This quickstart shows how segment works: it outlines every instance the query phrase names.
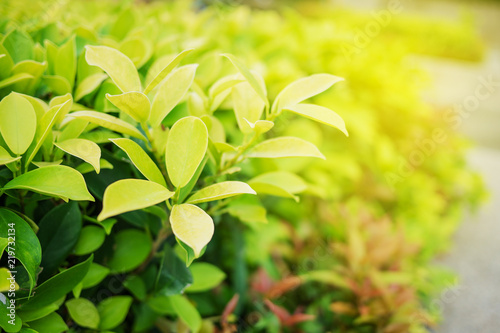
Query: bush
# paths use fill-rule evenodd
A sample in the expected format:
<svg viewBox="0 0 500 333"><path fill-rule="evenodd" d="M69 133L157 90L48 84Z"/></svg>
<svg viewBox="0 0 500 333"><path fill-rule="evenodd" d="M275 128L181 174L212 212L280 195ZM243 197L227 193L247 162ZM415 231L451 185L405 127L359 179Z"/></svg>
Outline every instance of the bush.
<svg viewBox="0 0 500 333"><path fill-rule="evenodd" d="M465 206L478 204L483 194L480 179L465 167L462 142L454 133L449 113L439 113L420 99L424 75L407 61L407 54L417 52L479 61L481 45L466 24L434 24L436 42L424 47L427 34L412 33L428 27L428 21L398 20L364 47L345 53L365 16L310 5L303 15L292 10L255 12L245 7L209 7L196 12L188 2L120 4L111 1L37 2L22 3L7 1L3 15L0 66L0 170L1 202L2 289L16 311L3 307L0 325L6 332L118 331L269 332L290 331L323 332L421 332L435 321L436 310L431 307L432 296L451 277L427 264L445 248ZM458 45L452 33L458 30L464 37Z"/></svg>

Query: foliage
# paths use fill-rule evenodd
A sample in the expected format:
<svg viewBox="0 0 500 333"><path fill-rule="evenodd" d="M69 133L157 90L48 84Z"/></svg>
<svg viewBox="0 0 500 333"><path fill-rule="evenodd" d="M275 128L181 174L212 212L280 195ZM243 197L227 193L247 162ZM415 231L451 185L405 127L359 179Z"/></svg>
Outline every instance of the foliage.
<svg viewBox="0 0 500 333"><path fill-rule="evenodd" d="M420 99L422 79L419 70L406 64L406 54L415 51L460 58L462 49L449 39L450 24L439 30L435 37L453 48L422 50L422 36L414 34L401 49L401 40L428 23L415 20L398 24L380 35L383 44L373 43L350 57L341 49L362 17L346 12L338 13L312 6L305 17L291 10L254 12L245 7L211 7L195 12L189 2L138 4L119 4L110 1L32 2L28 7L8 0L2 12L0 58L0 245L3 268L9 256L16 256L16 325L12 328L3 314L0 325L7 332L122 331L234 332L237 327L252 332L305 331L310 332L420 332L434 320L427 310L434 290L446 281L438 271L425 268L429 260L444 249L465 205L477 203L483 194L479 178L464 167L463 144L444 119ZM478 41L463 25L464 48L473 50ZM9 229L16 229L15 252L8 246ZM427 143L437 128L445 140ZM414 164L411 157L417 149L425 158ZM10 275L1 269L1 287ZM477 60L481 55L471 52L466 57Z"/></svg>

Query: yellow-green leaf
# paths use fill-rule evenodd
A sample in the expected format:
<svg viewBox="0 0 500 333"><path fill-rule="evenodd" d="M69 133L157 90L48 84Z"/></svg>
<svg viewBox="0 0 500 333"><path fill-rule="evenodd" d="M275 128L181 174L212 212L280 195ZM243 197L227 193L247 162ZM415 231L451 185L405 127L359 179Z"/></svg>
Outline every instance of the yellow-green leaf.
<svg viewBox="0 0 500 333"><path fill-rule="evenodd" d="M253 183L260 183L271 184L280 187L284 189L288 192L294 194L300 193L306 190L308 187L307 183L300 177L290 172L286 171L275 171L262 174L250 180L249 183L252 186Z"/></svg>
<svg viewBox="0 0 500 333"><path fill-rule="evenodd" d="M69 114L69 116L76 118L83 119L88 121L94 124L107 128L113 131L119 132L125 134L144 140L147 140L138 129L126 122L120 119L104 113L95 111L77 111Z"/></svg>
<svg viewBox="0 0 500 333"><path fill-rule="evenodd" d="M290 111L305 117L319 122L337 128L341 131L347 136L349 135L346 129L344 120L336 113L328 108L322 106L311 104L297 104L292 106L287 107L284 109Z"/></svg>
<svg viewBox="0 0 500 333"><path fill-rule="evenodd" d="M198 65L195 64L191 65L187 65L179 68L171 72L159 87L151 107L150 122L153 127L159 126L163 120L170 112L182 99L190 87L194 79L196 69Z"/></svg>
<svg viewBox="0 0 500 333"><path fill-rule="evenodd" d="M77 139L71 139L56 143L55 144L58 148L69 154L79 158L92 165L96 171L96 173L100 173L100 161L101 151L99 146L95 143L89 140L75 138Z"/></svg>
<svg viewBox="0 0 500 333"><path fill-rule="evenodd" d="M3 187L3 190L16 189L22 189L29 190L50 196L59 197L66 201L69 199L79 201L87 200L95 201L88 191L83 176L76 170L67 166L57 165L55 166L48 166L32 170L13 179Z"/></svg>
<svg viewBox="0 0 500 333"><path fill-rule="evenodd" d="M126 56L118 50L105 46L92 46L89 45L85 46L86 50L85 55L88 65L97 66L104 70L122 92L128 92L132 91L141 92L141 84L138 73L132 61Z"/></svg>
<svg viewBox="0 0 500 333"><path fill-rule="evenodd" d="M243 194L257 194L248 184L238 181L226 181L211 185L200 190L191 196L187 201L187 203L191 203L193 204L217 200L219 200L233 196Z"/></svg>
<svg viewBox="0 0 500 333"><path fill-rule="evenodd" d="M19 155L23 154L27 150L34 138L36 131L36 114L31 103L19 94L15 93L11 93L0 102L0 132L5 142L9 148L14 154Z"/></svg>
<svg viewBox="0 0 500 333"><path fill-rule="evenodd" d="M169 64L159 73L156 76L149 84L144 91L144 94L147 94L155 88L163 79L167 77L167 76L182 60L186 55L190 53L194 49L187 49L178 54L175 58L171 60Z"/></svg>
<svg viewBox="0 0 500 333"><path fill-rule="evenodd" d="M140 92L128 92L118 95L114 95L106 94L107 99L112 103L119 109L130 116L135 120L139 122L143 123L148 120L151 107L150 101L146 95Z"/></svg>
<svg viewBox="0 0 500 333"><path fill-rule="evenodd" d="M77 87L75 93L75 101L79 100L85 96L91 93L96 89L97 89L102 82L107 78L107 75L103 73L96 73L87 77L80 82Z"/></svg>
<svg viewBox="0 0 500 333"><path fill-rule="evenodd" d="M195 257L199 257L204 247L208 244L212 237L214 232L214 226L212 218L202 209L192 204L182 204L180 205L174 205L170 215L170 221L173 232L176 237L193 249Z"/></svg>
<svg viewBox="0 0 500 333"><path fill-rule="evenodd" d="M169 191L167 188L151 181L135 179L124 179L113 183L106 188L103 199L103 209L98 217L99 222L107 218L127 212L144 208L155 205L170 198L174 193Z"/></svg>
<svg viewBox="0 0 500 333"><path fill-rule="evenodd" d="M8 86L17 82L24 80L33 78L33 76L27 73L19 73L14 75L13 75L5 79L0 81L0 89Z"/></svg>
<svg viewBox="0 0 500 333"><path fill-rule="evenodd" d="M72 319L80 326L93 329L98 329L100 320L99 314L97 309L92 302L85 298L75 298L65 302L65 304Z"/></svg>
<svg viewBox="0 0 500 333"><path fill-rule="evenodd" d="M336 83L343 80L342 78L328 74L316 74L297 80L287 86L279 93L274 102L272 108L272 113L276 114L280 113L282 109L295 105L326 90Z"/></svg>
<svg viewBox="0 0 500 333"><path fill-rule="evenodd" d="M246 156L256 158L272 158L295 157L313 157L325 159L324 155L322 154L314 144L299 138L293 137L278 137L261 142L251 149L250 153Z"/></svg>
<svg viewBox="0 0 500 333"><path fill-rule="evenodd" d="M123 138L118 139L111 139L111 141L127 154L131 161L136 167L147 179L151 181L159 184L165 187L167 186L164 178L161 172L158 167L144 150L135 142L129 139Z"/></svg>
<svg viewBox="0 0 500 333"><path fill-rule="evenodd" d="M15 161L21 159L22 156L13 157L9 154L7 150L0 146L0 165L4 165Z"/></svg>
<svg viewBox="0 0 500 333"><path fill-rule="evenodd" d="M208 144L208 132L206 126L201 119L191 116L180 119L171 128L166 147L166 165L168 174L174 186L179 187L183 187L189 182L205 155Z"/></svg>
<svg viewBox="0 0 500 333"><path fill-rule="evenodd" d="M265 103L260 99L258 95L248 82L244 82L233 87L232 92L232 97L235 114L240 130L245 133L250 133L252 130L248 123L254 123L260 119L265 106Z"/></svg>

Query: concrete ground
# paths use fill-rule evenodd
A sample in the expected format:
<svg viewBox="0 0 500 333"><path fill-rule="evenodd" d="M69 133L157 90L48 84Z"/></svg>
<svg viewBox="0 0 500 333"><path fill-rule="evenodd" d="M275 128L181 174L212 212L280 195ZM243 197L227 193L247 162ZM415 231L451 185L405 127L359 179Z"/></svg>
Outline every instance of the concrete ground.
<svg viewBox="0 0 500 333"><path fill-rule="evenodd" d="M483 176L491 195L490 201L476 214L467 217L454 236L454 246L448 254L439 259L438 263L459 273L459 285L453 288L453 297L448 297L441 303L443 307L443 321L434 333L493 333L500 332L500 3L492 1L401 0L405 12L447 19L458 17L465 7L475 16L478 30L489 47L485 61L480 64L432 58L417 57L417 60L433 75L435 87L424 96L432 103L440 106L461 105L475 98L479 101L479 105L465 115L459 130L476 143L476 147L471 150L468 157L471 167L480 172ZM366 10L376 10L385 8L387 0L331 0L342 5L353 6ZM479 96L476 92L486 79L494 82L489 93Z"/></svg>

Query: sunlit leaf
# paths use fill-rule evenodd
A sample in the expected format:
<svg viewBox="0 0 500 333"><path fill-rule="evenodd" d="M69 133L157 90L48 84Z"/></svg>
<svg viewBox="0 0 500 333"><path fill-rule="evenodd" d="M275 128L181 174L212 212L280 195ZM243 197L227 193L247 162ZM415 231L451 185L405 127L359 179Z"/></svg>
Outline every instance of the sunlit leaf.
<svg viewBox="0 0 500 333"><path fill-rule="evenodd" d="M101 150L99 146L95 143L91 141L84 139L70 139L61 142L55 143L58 148L69 154L79 158L92 165L96 171L96 173L100 173L100 162Z"/></svg>
<svg viewBox="0 0 500 333"><path fill-rule="evenodd" d="M100 319L99 314L96 308L92 302L87 299L83 298L75 298L65 302L65 304L71 317L79 326L88 328L97 329L99 326Z"/></svg>
<svg viewBox="0 0 500 333"><path fill-rule="evenodd" d="M195 205L187 204L183 204L179 205L175 205L172 209L170 217L170 221L174 235L193 249L196 257L198 257L203 249L211 239L214 232L214 225L211 217L203 210Z"/></svg>
<svg viewBox="0 0 500 333"><path fill-rule="evenodd" d="M208 146L208 132L205 124L198 118L191 116L180 119L172 126L166 146L166 165L168 174L174 186L179 187L185 186L193 176L204 157Z"/></svg>
<svg viewBox="0 0 500 333"><path fill-rule="evenodd" d="M88 76L79 83L76 89L75 94L75 101L78 101L87 95L91 93L96 90L99 86L107 77L107 75L103 73L96 73L89 76Z"/></svg>
<svg viewBox="0 0 500 333"><path fill-rule="evenodd" d="M298 104L286 107L285 110L290 111L305 117L319 122L339 129L348 137L348 133L345 126L345 122L343 120L338 114L331 110L325 107L317 105L311 104Z"/></svg>
<svg viewBox="0 0 500 333"><path fill-rule="evenodd" d="M161 172L158 167L144 150L136 143L129 139L122 138L118 139L111 139L111 141L127 154L131 161L142 174L149 180L157 183L165 187L167 186L164 178Z"/></svg>
<svg viewBox="0 0 500 333"><path fill-rule="evenodd" d="M159 86L151 107L150 122L153 127L159 126L163 120L170 112L182 99L190 87L194 79L196 69L198 65L195 64L191 65L187 65L179 68L171 72Z"/></svg>
<svg viewBox="0 0 500 333"><path fill-rule="evenodd" d="M238 181L226 181L220 183L214 184L204 188L192 195L186 202L194 204L211 201L219 200L233 196L243 194L257 194L248 184Z"/></svg>
<svg viewBox="0 0 500 333"><path fill-rule="evenodd" d="M208 263L193 263L189 268L193 276L193 284L189 286L186 290L186 292L201 292L209 290L217 286L226 278L226 274L217 267Z"/></svg>
<svg viewBox="0 0 500 333"><path fill-rule="evenodd" d="M155 88L163 79L167 77L167 76L182 60L186 55L190 53L194 49L187 49L178 54L175 58L171 60L169 64L162 70L156 76L148 85L144 91L144 94L147 94Z"/></svg>
<svg viewBox="0 0 500 333"><path fill-rule="evenodd" d="M197 332L201 329L202 319L200 315L195 306L190 303L188 299L181 295L175 295L170 297L170 301L173 308L175 312L189 328L193 332Z"/></svg>
<svg viewBox="0 0 500 333"><path fill-rule="evenodd" d="M103 209L99 215L97 220L101 221L107 218L127 212L155 205L168 199L175 193L169 191L163 186L151 181L135 179L124 179L113 183L106 188L103 199Z"/></svg>
<svg viewBox="0 0 500 333"><path fill-rule="evenodd" d="M36 114L31 103L19 94L15 93L11 93L0 102L0 132L5 142L9 148L14 154L19 155L23 154L28 148L35 137L36 129Z"/></svg>
<svg viewBox="0 0 500 333"><path fill-rule="evenodd" d="M88 64L99 67L106 72L121 91L126 92L134 91L139 92L141 91L141 83L135 66L130 59L118 50L105 46L94 46L88 45L85 46L86 50L85 56Z"/></svg>
<svg viewBox="0 0 500 333"><path fill-rule="evenodd" d="M246 156L256 158L272 158L295 157L315 157L325 159L324 155L320 152L316 146L309 142L299 138L293 137L278 137L261 142L251 149L249 154Z"/></svg>
<svg viewBox="0 0 500 333"><path fill-rule="evenodd" d="M143 123L147 121L149 117L151 106L150 102L147 96L140 92L128 92L120 95L114 95L106 94L106 98L112 103L119 109L130 116L135 120Z"/></svg>

